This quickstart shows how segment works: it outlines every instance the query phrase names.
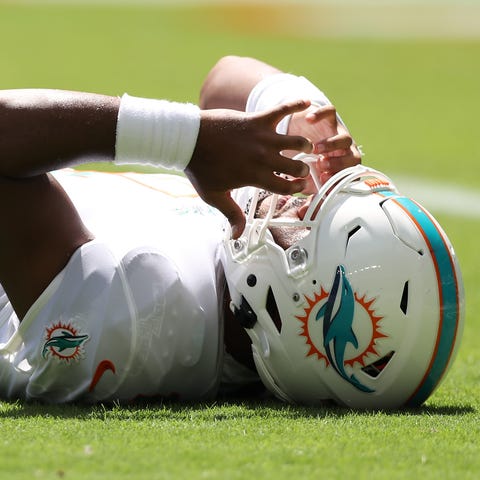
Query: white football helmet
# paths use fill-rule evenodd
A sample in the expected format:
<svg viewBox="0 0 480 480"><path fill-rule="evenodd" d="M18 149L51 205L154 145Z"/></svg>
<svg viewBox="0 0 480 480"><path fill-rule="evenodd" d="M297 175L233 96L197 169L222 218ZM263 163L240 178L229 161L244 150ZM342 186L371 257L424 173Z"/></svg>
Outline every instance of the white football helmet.
<svg viewBox="0 0 480 480"><path fill-rule="evenodd" d="M430 396L450 367L458 349L463 328L464 294L460 270L451 244L436 220L416 202L399 194L391 180L381 173L363 166L342 170L321 187L315 177L317 191L303 219L274 218L277 196L273 195L269 212L265 218L255 218L259 189L251 189L245 230L239 240L226 239L223 263L231 299L231 308L250 336L255 364L265 386L279 398L293 403L316 404L331 401L354 408L394 408L420 405ZM276 243L271 232L272 227L304 229L308 234L285 250ZM304 156L303 160L316 160L311 156Z"/></svg>

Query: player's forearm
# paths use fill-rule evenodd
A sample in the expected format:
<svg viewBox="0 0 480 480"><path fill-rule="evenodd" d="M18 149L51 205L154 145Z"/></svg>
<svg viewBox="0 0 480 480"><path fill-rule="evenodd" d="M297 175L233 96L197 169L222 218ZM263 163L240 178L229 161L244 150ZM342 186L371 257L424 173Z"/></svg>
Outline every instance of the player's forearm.
<svg viewBox="0 0 480 480"><path fill-rule="evenodd" d="M260 81L267 76L282 72L276 68L254 58L233 56L226 56L218 61L209 73L202 87L200 97L200 107L206 109L225 108L245 111L247 99L254 86Z"/></svg>
<svg viewBox="0 0 480 480"><path fill-rule="evenodd" d="M94 159L112 159L115 152L116 124L120 99L103 95L53 90L8 90L0 92L0 175L11 177L29 176Z"/></svg>

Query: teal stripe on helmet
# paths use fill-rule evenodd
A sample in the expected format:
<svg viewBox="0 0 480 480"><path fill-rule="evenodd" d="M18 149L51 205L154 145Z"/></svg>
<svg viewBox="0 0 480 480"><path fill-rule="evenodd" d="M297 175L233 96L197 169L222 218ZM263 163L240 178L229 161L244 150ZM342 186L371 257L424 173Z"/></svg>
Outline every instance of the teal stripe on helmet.
<svg viewBox="0 0 480 480"><path fill-rule="evenodd" d="M435 349L432 356L429 368L418 387L405 404L412 407L420 405L428 398L440 381L448 366L455 342L460 319L459 314L458 282L454 264L449 248L440 230L427 212L419 205L411 199L397 195L391 192L382 192L381 195L390 198L402 207L415 223L423 236L430 251L436 270L439 291L440 309L440 318Z"/></svg>

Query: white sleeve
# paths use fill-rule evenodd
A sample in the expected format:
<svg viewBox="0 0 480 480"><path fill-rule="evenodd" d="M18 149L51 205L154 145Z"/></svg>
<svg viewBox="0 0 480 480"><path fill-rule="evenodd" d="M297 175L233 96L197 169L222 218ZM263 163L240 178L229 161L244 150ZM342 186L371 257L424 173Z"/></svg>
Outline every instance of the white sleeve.
<svg viewBox="0 0 480 480"><path fill-rule="evenodd" d="M284 102L303 99L308 100L321 107L332 104L323 92L305 77L284 73L278 73L266 77L259 82L251 91L247 100L246 109L247 112L257 112L271 108ZM278 133L286 134L291 116L287 116L278 124L277 129ZM339 119L342 124L343 122Z"/></svg>

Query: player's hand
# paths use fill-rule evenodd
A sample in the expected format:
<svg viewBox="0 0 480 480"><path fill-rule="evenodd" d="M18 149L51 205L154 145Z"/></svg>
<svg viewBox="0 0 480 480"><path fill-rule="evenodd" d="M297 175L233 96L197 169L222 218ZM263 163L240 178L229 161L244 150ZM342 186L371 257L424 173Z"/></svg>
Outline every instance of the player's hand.
<svg viewBox="0 0 480 480"><path fill-rule="evenodd" d="M310 106L310 101L296 101L281 105L267 111L253 114L224 109L205 110L201 111L201 123L197 143L190 162L184 171L203 200L220 210L227 218L231 224L233 237L237 238L241 233L245 225L245 218L241 209L232 199L230 193L232 189L250 185L281 194L292 194L302 191L306 188L309 169L305 163L293 160L279 153L286 150L309 153L313 152L313 143L302 135L281 135L276 133L276 127L280 120L288 115L305 110Z"/></svg>
<svg viewBox="0 0 480 480"><path fill-rule="evenodd" d="M361 161L361 153L345 126L338 121L335 108L331 105L322 107L317 107L312 105L308 110L294 114L291 119L288 131L289 135L301 135L311 139L315 146L313 153L321 154L321 157L317 163L317 172L321 182L323 183L336 173L345 168L359 164ZM314 184L309 182L307 187L305 193L313 193L310 189Z"/></svg>

